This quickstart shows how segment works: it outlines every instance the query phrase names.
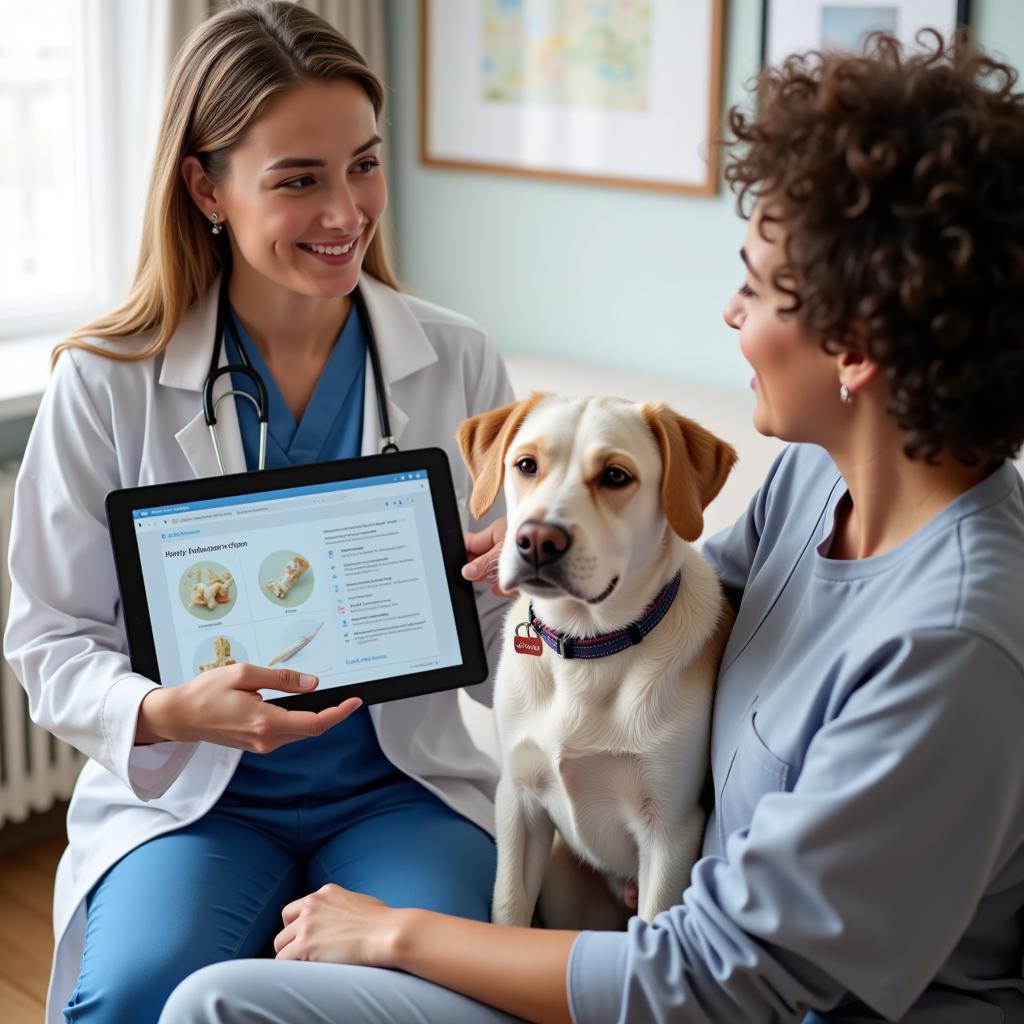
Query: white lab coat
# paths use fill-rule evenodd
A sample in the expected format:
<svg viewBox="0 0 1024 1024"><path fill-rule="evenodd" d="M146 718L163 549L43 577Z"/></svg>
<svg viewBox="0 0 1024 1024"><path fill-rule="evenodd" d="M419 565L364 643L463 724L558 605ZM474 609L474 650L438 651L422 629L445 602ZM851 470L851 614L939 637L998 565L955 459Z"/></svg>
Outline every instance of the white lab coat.
<svg viewBox="0 0 1024 1024"><path fill-rule="evenodd" d="M84 898L108 868L142 842L197 820L217 801L233 774L242 751L206 743L133 744L138 707L154 683L131 671L103 502L109 490L219 474L213 446L201 409L201 393L213 348L217 287L187 313L162 356L124 363L75 349L62 354L42 401L17 481L10 553L12 592L4 653L27 691L33 720L88 755L68 813L69 846L58 867L54 902L55 954L46 1019L57 1024L77 979L84 939ZM481 528L466 512L471 484L453 438L461 419L513 400L505 368L491 341L470 320L392 289L364 274L360 283L377 336L393 434L402 448L437 446L448 451L464 526ZM369 708L382 750L393 763L478 825L492 832L496 765L473 744L460 716L456 692L449 691ZM246 470L234 402L220 404L218 434L228 473ZM478 601L491 668L497 664L501 602L481 586ZM367 366L362 454L377 454L381 437L371 368ZM146 343L141 339L100 343L117 352ZM217 380L217 396L230 388L226 374ZM489 682L472 695L489 703Z"/></svg>

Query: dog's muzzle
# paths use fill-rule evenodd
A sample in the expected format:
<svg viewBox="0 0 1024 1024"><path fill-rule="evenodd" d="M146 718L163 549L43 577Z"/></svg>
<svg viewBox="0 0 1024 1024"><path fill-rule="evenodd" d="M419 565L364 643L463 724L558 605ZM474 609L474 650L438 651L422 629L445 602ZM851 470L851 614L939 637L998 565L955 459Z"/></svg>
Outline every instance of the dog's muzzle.
<svg viewBox="0 0 1024 1024"><path fill-rule="evenodd" d="M581 593L569 582L565 564L561 560L571 547L573 539L568 530L556 523L542 520L526 520L515 533L515 541L519 557L511 580L502 584L511 589L522 589L528 593L549 594L553 591L559 591L572 598L591 604L600 603L612 593L618 582L618 576L614 577L602 592L594 597Z"/></svg>
<svg viewBox="0 0 1024 1024"><path fill-rule="evenodd" d="M528 565L537 575L541 569L549 566L561 559L569 550L572 544L572 537L565 529L556 523L540 520L527 520L518 529L515 536L515 542L520 559Z"/></svg>

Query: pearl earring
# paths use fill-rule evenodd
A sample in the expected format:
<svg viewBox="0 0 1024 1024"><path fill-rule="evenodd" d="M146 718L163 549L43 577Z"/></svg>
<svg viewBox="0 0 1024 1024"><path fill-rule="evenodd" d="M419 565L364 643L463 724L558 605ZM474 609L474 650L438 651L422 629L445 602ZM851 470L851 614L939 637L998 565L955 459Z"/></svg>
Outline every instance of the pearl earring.
<svg viewBox="0 0 1024 1024"><path fill-rule="evenodd" d="M214 235L218 235L223 231L223 226L219 223L219 213L215 211L210 214L210 219L213 225L210 232Z"/></svg>
<svg viewBox="0 0 1024 1024"><path fill-rule="evenodd" d="M841 402L845 404L848 404L852 402L852 396L848 387L845 383L840 386L839 391Z"/></svg>

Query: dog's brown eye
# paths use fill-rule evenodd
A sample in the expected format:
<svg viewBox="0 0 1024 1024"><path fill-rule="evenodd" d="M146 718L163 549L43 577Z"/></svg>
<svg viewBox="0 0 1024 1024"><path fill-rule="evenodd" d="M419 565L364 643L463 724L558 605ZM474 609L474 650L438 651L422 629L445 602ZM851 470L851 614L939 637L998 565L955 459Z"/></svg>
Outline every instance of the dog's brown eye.
<svg viewBox="0 0 1024 1024"><path fill-rule="evenodd" d="M532 476L536 474L538 469L536 461L532 458L528 457L523 457L516 462L516 467L523 475Z"/></svg>
<svg viewBox="0 0 1024 1024"><path fill-rule="evenodd" d="M633 479L631 475L621 468L617 466L610 466L604 472L602 476L602 484L611 488L621 488L627 486Z"/></svg>

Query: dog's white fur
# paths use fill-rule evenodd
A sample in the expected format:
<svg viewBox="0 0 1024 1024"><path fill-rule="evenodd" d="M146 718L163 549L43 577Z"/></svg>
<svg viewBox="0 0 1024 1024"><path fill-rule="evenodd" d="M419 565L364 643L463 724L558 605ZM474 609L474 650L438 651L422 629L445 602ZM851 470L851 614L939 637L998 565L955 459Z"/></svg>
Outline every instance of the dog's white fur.
<svg viewBox="0 0 1024 1024"><path fill-rule="evenodd" d="M492 503L503 480L509 527L498 567L501 587L522 592L507 615L505 643L496 678L495 711L502 762L496 805L498 861L492 920L503 924L529 926L544 881L541 910L547 927L620 927L627 917L621 897L623 879L638 881L640 915L647 921L679 900L700 847L705 822L699 799L707 771L710 721L715 675L731 622L715 573L688 543L701 532L701 511L721 486L736 456L733 450L697 425L660 406L643 406L612 399L568 399L537 395L462 424L459 441L474 478L473 510L478 516ZM582 637L608 633L636 620L680 568L681 588L667 615L639 645L603 659L564 659L546 647L539 658L514 652L512 641L516 625L527 620L530 597L539 619L556 630ZM516 540L518 528L529 519L559 524L572 538L571 548L548 570L547 587L520 554ZM607 485L609 468L624 469L634 482L622 488ZM554 841L555 829L576 857ZM611 594L594 603L617 578Z"/></svg>

